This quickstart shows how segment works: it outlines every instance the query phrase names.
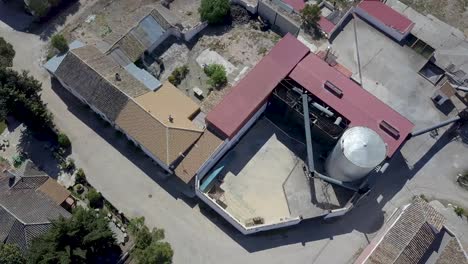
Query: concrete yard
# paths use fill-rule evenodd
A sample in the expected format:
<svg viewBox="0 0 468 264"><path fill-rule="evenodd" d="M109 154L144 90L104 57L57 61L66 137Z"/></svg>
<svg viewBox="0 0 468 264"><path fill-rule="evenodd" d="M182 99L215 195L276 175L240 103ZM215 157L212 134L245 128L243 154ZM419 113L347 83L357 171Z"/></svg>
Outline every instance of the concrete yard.
<svg viewBox="0 0 468 264"><path fill-rule="evenodd" d="M286 134L276 127L267 119L263 118L243 137L236 147L229 152L218 164L218 166L226 166L219 177L223 179L220 188L224 190L224 195L221 199L227 206L226 210L243 223L255 217L262 217L266 224L277 222L290 216L288 205L283 189L283 184L296 167L301 168L301 160L296 153L301 154L305 151L304 146L289 138Z"/></svg>
<svg viewBox="0 0 468 264"><path fill-rule="evenodd" d="M416 125L416 129L429 126L446 119L447 116L435 108L430 98L437 88L422 76L418 72L428 60L408 47L400 45L359 18L350 21L332 43L332 53L337 56L337 61L353 72L352 78L360 82L356 51L354 31L354 24L356 25L359 53L362 75L363 88L367 90L411 121Z"/></svg>

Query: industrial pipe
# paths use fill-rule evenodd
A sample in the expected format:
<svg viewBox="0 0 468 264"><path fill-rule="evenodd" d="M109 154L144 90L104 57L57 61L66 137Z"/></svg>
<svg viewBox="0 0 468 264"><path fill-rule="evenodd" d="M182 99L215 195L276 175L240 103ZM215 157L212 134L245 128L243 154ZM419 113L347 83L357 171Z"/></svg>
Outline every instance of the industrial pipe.
<svg viewBox="0 0 468 264"><path fill-rule="evenodd" d="M348 189L358 193L359 189L352 186L336 179L323 175L317 172L313 172L314 177L316 177L332 184L334 184L347 189Z"/></svg>
<svg viewBox="0 0 468 264"><path fill-rule="evenodd" d="M458 121L462 118L459 116L458 116L442 122L438 124L413 132L410 135L410 137L413 137L421 135L431 131L445 126Z"/></svg>
<svg viewBox="0 0 468 264"><path fill-rule="evenodd" d="M330 111L330 110L315 102L313 102L312 105L313 106L320 111L329 116L333 116L334 114L334 113Z"/></svg>
<svg viewBox="0 0 468 264"><path fill-rule="evenodd" d="M468 88L467 87L463 87L459 86L457 87L455 87L455 89L465 92L467 92L468 94Z"/></svg>
<svg viewBox="0 0 468 264"><path fill-rule="evenodd" d="M302 95L303 109L304 123L306 140L307 152L308 168L310 172L314 172L315 168L313 157L313 153L311 136L310 123L309 111L308 104L308 97L307 93Z"/></svg>

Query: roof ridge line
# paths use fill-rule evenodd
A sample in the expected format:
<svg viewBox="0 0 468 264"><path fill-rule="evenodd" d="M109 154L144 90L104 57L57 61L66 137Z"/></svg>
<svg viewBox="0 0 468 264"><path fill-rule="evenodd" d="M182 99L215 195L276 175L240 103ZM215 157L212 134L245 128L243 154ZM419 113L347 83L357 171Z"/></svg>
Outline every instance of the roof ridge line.
<svg viewBox="0 0 468 264"><path fill-rule="evenodd" d="M138 20L139 21L128 30L112 44L108 50L103 53L107 55L109 55L106 53L110 53L114 49L116 44L126 36L135 28L147 17L150 15L152 16L151 14L155 8L153 7L142 19Z"/></svg>
<svg viewBox="0 0 468 264"><path fill-rule="evenodd" d="M0 206L11 215L18 221L22 224L24 225L28 225L26 223L15 214L8 209L2 204L0 202Z"/></svg>
<svg viewBox="0 0 468 264"><path fill-rule="evenodd" d="M76 50L80 49L80 48L69 51L87 66L100 76L113 87L123 94L128 98L133 98L123 91L104 76L93 67L84 60L82 59L76 54L72 51ZM92 47L98 50L105 58L110 60L112 61L107 55L101 52L93 45L87 45L83 47ZM116 65L117 68L121 68L123 69L120 65ZM134 78L134 77L130 75L130 78ZM135 79L138 83L139 81ZM94 90L93 93L94 95Z"/></svg>
<svg viewBox="0 0 468 264"><path fill-rule="evenodd" d="M405 243L405 245L401 251L399 253L392 263L393 264L397 261L404 251L413 240L417 233L424 225L424 224L428 224L430 226L432 225L428 222L427 215L426 211L421 207L424 205L422 205L420 200L417 200L417 201L409 206L414 205L420 206L424 220L419 226L417 230L412 236L408 243ZM408 207L407 209L409 209ZM403 213L404 215L404 212Z"/></svg>
<svg viewBox="0 0 468 264"><path fill-rule="evenodd" d="M170 153L169 149L170 149L169 143L170 139L169 133L169 129L170 128L166 127L166 164L169 164L170 163L169 159L170 161Z"/></svg>
<svg viewBox="0 0 468 264"><path fill-rule="evenodd" d="M168 129L173 129L187 131L194 132L198 132L202 133L205 129L197 129L185 128L177 126L167 126Z"/></svg>

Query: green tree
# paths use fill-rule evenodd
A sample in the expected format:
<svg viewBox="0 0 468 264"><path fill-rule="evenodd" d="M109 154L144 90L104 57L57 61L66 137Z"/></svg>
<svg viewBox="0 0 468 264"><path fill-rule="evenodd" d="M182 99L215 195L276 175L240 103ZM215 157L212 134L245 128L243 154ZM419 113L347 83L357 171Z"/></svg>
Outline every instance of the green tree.
<svg viewBox="0 0 468 264"><path fill-rule="evenodd" d="M58 50L62 53L68 51L69 48L68 43L64 36L60 34L54 34L56 35L52 36L51 41L52 46Z"/></svg>
<svg viewBox="0 0 468 264"><path fill-rule="evenodd" d="M128 228L129 232L135 237L135 247L131 253L136 259L138 264L168 264L172 263L172 258L174 253L169 243L161 241L165 238L164 230L155 228L151 231L149 229L144 223L144 217L131 219Z"/></svg>
<svg viewBox="0 0 468 264"><path fill-rule="evenodd" d="M87 182L85 173L82 168L79 168L76 173L75 179L76 183L81 184L86 184Z"/></svg>
<svg viewBox="0 0 468 264"><path fill-rule="evenodd" d="M307 5L302 9L300 14L303 25L306 30L318 29L317 28L317 24L319 21L321 17L321 11L319 6L315 4L311 4L313 5Z"/></svg>
<svg viewBox="0 0 468 264"><path fill-rule="evenodd" d="M25 260L20 250L16 245L10 244L0 244L0 263L3 264L24 264Z"/></svg>
<svg viewBox="0 0 468 264"><path fill-rule="evenodd" d="M223 65L217 64L213 64L206 66L204 69L205 74L209 77L208 83L211 87L218 88L222 87L223 86L227 83L227 78L226 71Z"/></svg>
<svg viewBox="0 0 468 264"><path fill-rule="evenodd" d="M230 12L230 5L229 0L202 0L200 6L198 10L202 20L207 22L211 24L217 24L223 22Z"/></svg>
<svg viewBox="0 0 468 264"><path fill-rule="evenodd" d="M142 250L136 250L136 258L139 264L172 264L172 258L174 253L169 243L167 242L152 242L149 246Z"/></svg>
<svg viewBox="0 0 468 264"><path fill-rule="evenodd" d="M12 45L10 43L6 42L4 38L0 37L0 68L9 67L11 67L13 64L13 59L15 55L15 52Z"/></svg>
<svg viewBox="0 0 468 264"><path fill-rule="evenodd" d="M57 141L60 147L66 149L67 149L71 146L71 142L66 134L62 133L59 133L57 137Z"/></svg>
<svg viewBox="0 0 468 264"><path fill-rule="evenodd" d="M90 207L93 208L101 208L103 204L103 199L102 195L93 188L88 191L87 195L86 195L89 202Z"/></svg>
<svg viewBox="0 0 468 264"><path fill-rule="evenodd" d="M73 212L72 217L68 219L62 218L52 222L52 226L47 233L33 240L27 257L29 263L71 263L75 264L94 263L100 263L103 257L117 249L115 243L115 239L106 219L92 210L87 210L81 207L77 207Z"/></svg>
<svg viewBox="0 0 468 264"><path fill-rule="evenodd" d="M53 128L52 114L48 111L46 106L43 102L40 95L42 88L40 82L32 77L26 72L19 73L9 68L0 68L0 98L2 98L3 102L0 106L0 112L4 112L4 115L13 115L18 119L25 122L37 131L41 131Z"/></svg>

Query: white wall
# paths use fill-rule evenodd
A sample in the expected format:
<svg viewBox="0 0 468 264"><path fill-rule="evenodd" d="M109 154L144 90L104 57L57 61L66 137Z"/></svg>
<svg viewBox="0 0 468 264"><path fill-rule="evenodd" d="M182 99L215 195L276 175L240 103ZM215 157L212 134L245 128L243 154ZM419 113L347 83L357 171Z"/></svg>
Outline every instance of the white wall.
<svg viewBox="0 0 468 264"><path fill-rule="evenodd" d="M398 31L395 29L386 25L367 13L367 12L362 9L358 7L357 6L354 10L357 15L358 15L369 23L387 34L397 41L400 42L409 34L409 30L407 33L403 34Z"/></svg>
<svg viewBox="0 0 468 264"><path fill-rule="evenodd" d="M257 13L258 3L258 1L255 5L251 5L248 1L240 0L231 0L231 3L237 4L244 7L246 10L252 14L256 14Z"/></svg>

